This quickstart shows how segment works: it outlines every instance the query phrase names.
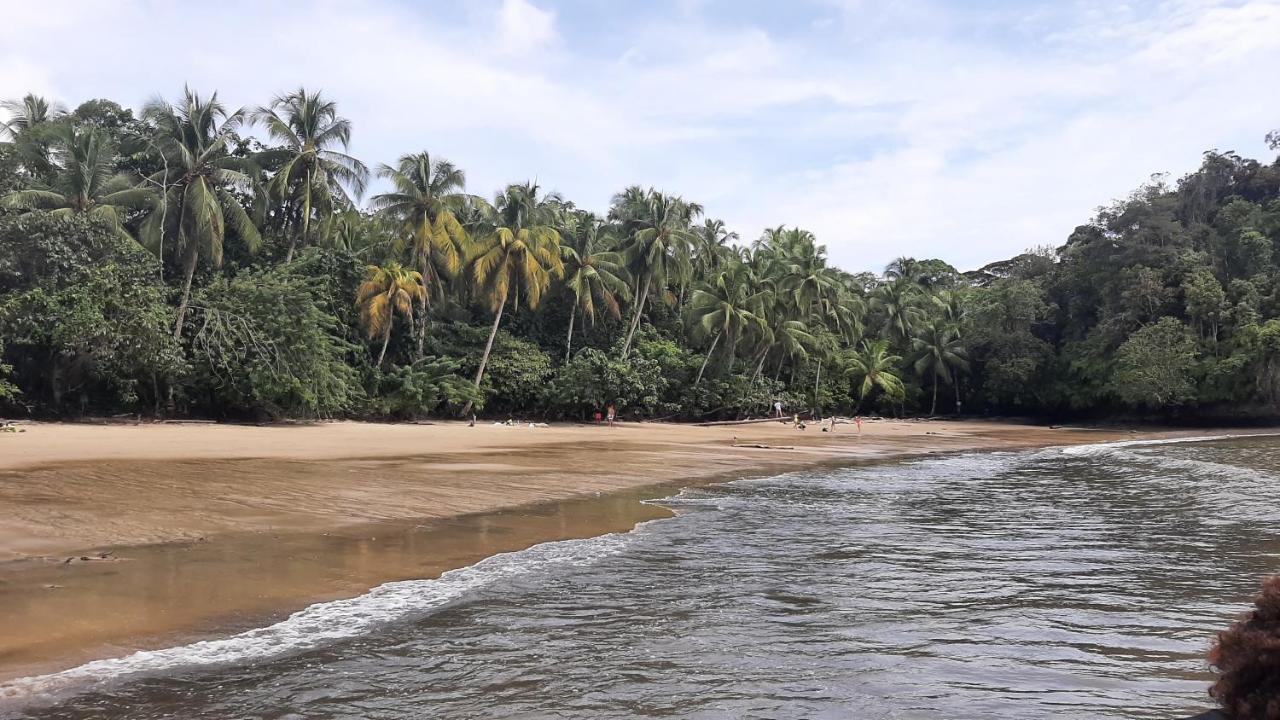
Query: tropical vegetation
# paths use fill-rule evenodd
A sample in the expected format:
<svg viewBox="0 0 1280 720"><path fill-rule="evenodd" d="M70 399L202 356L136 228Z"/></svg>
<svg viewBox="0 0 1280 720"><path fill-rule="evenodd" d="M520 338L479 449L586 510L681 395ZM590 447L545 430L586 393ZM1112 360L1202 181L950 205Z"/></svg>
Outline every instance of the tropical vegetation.
<svg viewBox="0 0 1280 720"><path fill-rule="evenodd" d="M1067 233L1060 248L1040 248L964 273L940 259L899 258L877 272L850 272L831 265L824 243L802 227L780 224L744 241L694 200L653 187L629 186L593 212L528 180L473 193L461 168L425 148L370 167L349 153L356 128L325 93L298 87L250 110L188 88L134 112L106 99L90 100L72 110L33 94L0 104L0 414L45 417L117 414L253 419L296 417L398 418L469 413L581 419L614 403L623 417L695 420L764 414L777 400L799 414L996 415L1099 418L1118 414L1199 421L1280 417L1280 160L1254 161L1229 152L1208 151L1199 169L1177 180L1160 175Z"/></svg>

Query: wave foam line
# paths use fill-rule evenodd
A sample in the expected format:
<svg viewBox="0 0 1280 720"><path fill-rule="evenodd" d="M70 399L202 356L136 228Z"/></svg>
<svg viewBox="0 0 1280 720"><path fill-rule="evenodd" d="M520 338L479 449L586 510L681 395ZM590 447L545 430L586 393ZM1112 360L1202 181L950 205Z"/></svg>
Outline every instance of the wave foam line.
<svg viewBox="0 0 1280 720"><path fill-rule="evenodd" d="M627 535L618 533L588 539L547 542L519 551L496 555L466 567L445 572L438 579L399 581L384 584L354 598L314 604L275 624L231 636L153 651L139 651L124 657L93 661L58 673L23 678L0 684L0 703L52 701L66 695L87 692L122 679L185 668L234 664L312 649L333 642L366 634L381 625L440 608L477 590L503 580L565 566L584 565L621 551L628 544Z"/></svg>
<svg viewBox="0 0 1280 720"><path fill-rule="evenodd" d="M1067 446L1054 449L1061 454L1081 456L1086 456L1105 453L1120 448L1155 445L1165 445L1253 438L1269 438L1280 437L1280 432L1264 432L1260 433L1250 433L1172 438L1118 441L1102 443Z"/></svg>

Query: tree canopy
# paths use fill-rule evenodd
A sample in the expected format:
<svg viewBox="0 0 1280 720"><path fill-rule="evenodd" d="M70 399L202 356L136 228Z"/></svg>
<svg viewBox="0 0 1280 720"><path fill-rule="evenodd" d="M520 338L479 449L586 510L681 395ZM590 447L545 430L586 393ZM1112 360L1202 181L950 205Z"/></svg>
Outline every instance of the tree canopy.
<svg viewBox="0 0 1280 720"><path fill-rule="evenodd" d="M137 113L103 98L68 109L34 94L0 104L0 405L5 413L44 416L127 413L216 417L407 417L467 411L583 419L612 402L624 416L692 419L766 413L777 400L803 413L980 414L1091 417L1125 414L1207 420L1280 417L1280 163L1210 150L1197 170L1175 181L1161 175L1064 232L1061 247L1036 248L964 273L940 258L899 257L884 268L844 270L831 265L826 245L856 238L819 238L801 226L781 223L745 240L692 199L643 184L624 188L597 214L530 180L473 193L463 169L422 148L371 166L347 153L359 129L341 115L338 100L300 86L250 110L226 107L216 94L186 88L172 101L159 97ZM360 198L373 181L380 183L365 207Z"/></svg>

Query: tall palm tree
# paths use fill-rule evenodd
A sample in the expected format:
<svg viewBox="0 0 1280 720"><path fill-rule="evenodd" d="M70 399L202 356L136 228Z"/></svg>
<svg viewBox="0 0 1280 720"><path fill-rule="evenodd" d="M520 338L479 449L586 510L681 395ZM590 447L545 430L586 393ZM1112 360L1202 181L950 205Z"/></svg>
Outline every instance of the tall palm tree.
<svg viewBox="0 0 1280 720"><path fill-rule="evenodd" d="M0 122L0 138L18 139L24 133L34 129L39 125L57 120L66 114L65 107L56 102L51 102L30 92L21 99L0 101L0 109L8 115L8 119Z"/></svg>
<svg viewBox="0 0 1280 720"><path fill-rule="evenodd" d="M30 93L20 99L0 101L0 109L8 116L6 120L0 121L0 140L7 138L15 144L18 158L26 169L34 176L46 175L52 168L49 153L49 143L43 132L66 115L65 106Z"/></svg>
<svg viewBox="0 0 1280 720"><path fill-rule="evenodd" d="M134 186L132 180L114 172L114 149L101 131L94 128L79 128L70 124L60 124L50 131L55 172L52 184L42 188L17 191L0 198L0 207L19 210L42 209L61 215L83 215L108 221L122 236L133 239L124 228L123 217L126 210L143 208L155 200L155 195L151 190Z"/></svg>
<svg viewBox="0 0 1280 720"><path fill-rule="evenodd" d="M860 350L856 351L850 358L850 372L858 382L859 407L874 390L879 390L892 399L901 399L905 394L905 387L896 370L897 363L903 358L891 353L888 342L884 340L877 340L869 342L864 341Z"/></svg>
<svg viewBox="0 0 1280 720"><path fill-rule="evenodd" d="M291 262L298 240L305 246L310 242L313 213L327 219L338 208L352 207L346 187L358 198L362 195L369 176L368 168L356 158L334 148L348 149L350 140L351 122L337 115L336 103L322 97L319 92L310 93L301 87L294 92L278 96L269 105L256 109L253 118L264 123L272 139L285 144L283 149L265 151L260 158L263 163L278 167L267 187L268 196L281 203L297 202L301 225L301 238L291 232L285 263Z"/></svg>
<svg viewBox="0 0 1280 720"><path fill-rule="evenodd" d="M691 297L689 312L700 335L714 338L695 381L695 385L699 383L708 362L721 339L725 340L730 373L737 350L738 343L745 334L753 330L763 331L766 327L762 313L762 307L767 291L759 288L749 268L745 265L738 263L725 268L707 283L695 290Z"/></svg>
<svg viewBox="0 0 1280 720"><path fill-rule="evenodd" d="M259 232L232 189L251 189L257 169L251 162L231 155L231 142L244 119L243 109L228 113L215 93L206 101L189 88L184 88L184 96L176 106L158 98L144 106L143 118L156 126L155 144L166 160L166 168L147 179L151 185L165 188L159 211L151 213L142 225L140 234L144 244L163 256L166 239L172 239L184 269L182 294L174 325L174 337L180 337L189 301L192 281L199 257L203 254L216 265L221 264L227 226L254 252L262 244Z"/></svg>
<svg viewBox="0 0 1280 720"><path fill-rule="evenodd" d="M879 312L886 331L896 342L899 348L907 345L912 334L912 330L920 314L915 302L920 290L914 281L906 278L898 278L878 286L872 294L872 304Z"/></svg>
<svg viewBox="0 0 1280 720"><path fill-rule="evenodd" d="M697 228L694 256L697 271L704 276L708 276L723 265L733 255L730 243L739 237L737 233L728 230L723 220L717 219L705 219L703 224Z"/></svg>
<svg viewBox="0 0 1280 720"><path fill-rule="evenodd" d="M622 255L608 248L604 223L594 214L580 211L570 214L562 232L561 255L564 266L565 285L573 296L566 341L566 363L570 358L575 317L581 309L584 329L588 321L594 325L598 312L597 304L615 318L622 317L618 299L629 297L628 287L622 277L624 273Z"/></svg>
<svg viewBox="0 0 1280 720"><path fill-rule="evenodd" d="M381 368L387 348L395 315L399 313L411 326L413 321L413 302L426 293L421 274L414 270L404 267L394 261L382 266L371 265L367 267L366 280L358 287L356 300L361 312L359 321L370 341L381 335L382 343L375 366Z"/></svg>
<svg viewBox="0 0 1280 720"><path fill-rule="evenodd" d="M701 206L653 189L644 191L637 187L632 187L615 196L610 214L621 223L624 239L624 254L636 284L634 288L637 297L632 318L622 348L623 356L628 353L651 292L663 292L670 281L685 274L690 264L690 249L697 237L690 224L703 212Z"/></svg>
<svg viewBox="0 0 1280 720"><path fill-rule="evenodd" d="M939 380L955 387L956 393L957 414L959 410L959 388L956 374L969 369L966 350L954 325L938 318L922 327L912 342L913 349L918 355L914 365L915 372L923 378L927 373L932 379L932 398L930 415L936 414L937 393Z"/></svg>
<svg viewBox="0 0 1280 720"><path fill-rule="evenodd" d="M381 165L376 174L391 181L394 190L373 197L370 205L400 223L415 265L432 292L442 292L444 282L455 277L462 270L467 253L468 236L460 218L470 197L464 193L465 173L445 159L432 160L427 151L401 156L395 166ZM420 305L417 356L423 356L427 327L425 296Z"/></svg>
<svg viewBox="0 0 1280 720"><path fill-rule="evenodd" d="M525 306L535 310L554 279L562 277L564 268L560 252L560 235L554 227L554 206L560 199L555 194L539 198L539 187L533 183L511 185L497 196L493 204L481 207L478 226L472 236L474 244L470 266L470 277L475 295L494 313L494 319L474 381L476 388L480 387L507 301L518 308L522 293ZM470 411L473 403L469 401L462 411L464 415Z"/></svg>

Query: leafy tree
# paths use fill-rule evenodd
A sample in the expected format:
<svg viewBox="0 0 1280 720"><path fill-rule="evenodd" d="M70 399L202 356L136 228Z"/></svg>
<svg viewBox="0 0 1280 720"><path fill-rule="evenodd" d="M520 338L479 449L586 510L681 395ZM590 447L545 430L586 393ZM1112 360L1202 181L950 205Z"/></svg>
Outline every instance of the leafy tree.
<svg viewBox="0 0 1280 720"><path fill-rule="evenodd" d="M1113 383L1115 393L1125 403L1132 406L1160 409L1192 402L1196 396L1195 378L1193 374L1198 359L1195 342L1185 325L1175 318L1166 317L1135 332L1119 348L1117 354L1117 368Z"/></svg>
<svg viewBox="0 0 1280 720"><path fill-rule="evenodd" d="M52 125L66 114L65 106L30 93L20 99L0 101L0 109L8 115L8 119L0 122L0 140L7 138L13 142L19 161L29 174L40 178L49 171L48 144L45 133Z"/></svg>
<svg viewBox="0 0 1280 720"><path fill-rule="evenodd" d="M491 329L475 376L474 385L480 387L506 304L509 300L518 308L521 293L529 310L537 309L552 280L563 275L563 263L560 256L560 236L553 226L554 219L551 204L556 198L540 197L537 184L527 183L522 185L512 185L496 197L494 204L486 207L473 235L475 245L470 270L475 296L495 314ZM463 415L472 409L469 402L463 409Z"/></svg>
<svg viewBox="0 0 1280 720"><path fill-rule="evenodd" d="M572 295L572 301L566 339L565 362L570 360L575 318L581 309L584 331L588 322L594 326L600 307L616 319L621 317L619 298L626 299L630 295L624 278L623 260L620 254L608 249L608 241L602 221L591 213L577 212L570 215L570 221L562 232L561 256L564 267L565 286Z"/></svg>
<svg viewBox="0 0 1280 720"><path fill-rule="evenodd" d="M718 342L723 338L727 349L726 358L731 373L738 342L748 332L765 327L763 319L757 311L764 300L765 293L756 286L750 270L740 263L734 263L721 271L709 282L697 289L691 297L690 312L694 325L703 337L713 338L705 360L699 372L697 383Z"/></svg>
<svg viewBox="0 0 1280 720"><path fill-rule="evenodd" d="M35 212L0 220L0 247L14 252L0 253L0 331L16 385L21 388L24 399L42 411L54 413L83 412L95 407L113 412L123 409L139 411L160 401L159 385L180 371L182 362L177 345L166 329L168 311L162 287L155 281L154 260L133 242L121 239L109 222L99 219Z"/></svg>
<svg viewBox="0 0 1280 720"><path fill-rule="evenodd" d="M427 152L402 156L395 167L381 165L377 175L392 181L394 191L373 196L372 206L400 223L407 238L412 261L422 275L431 293L442 294L446 281L460 274L469 249L467 233L459 219L469 199L463 192L466 174L445 159L432 160ZM427 295L423 295L419 310L418 357L424 353L427 328Z"/></svg>
<svg viewBox="0 0 1280 720"><path fill-rule="evenodd" d="M481 403L484 396L472 384L459 374L460 361L432 356L428 356L408 365L395 366L384 372L378 373L375 390L369 403L370 410L378 415L399 418L410 418L417 417L448 407L458 406L466 402Z"/></svg>
<svg viewBox="0 0 1280 720"><path fill-rule="evenodd" d="M68 124L59 124L50 132L56 174L52 185L13 192L0 199L0 206L16 210L49 210L57 214L81 214L106 220L122 235L131 238L125 229L124 220L127 212L148 206L156 199L150 189L135 187L127 177L114 173L114 149L107 142L102 132L92 128L81 128Z"/></svg>
<svg viewBox="0 0 1280 720"><path fill-rule="evenodd" d="M281 149L265 151L260 158L276 169L267 187L268 194L279 203L295 203L300 235L291 234L285 261L291 263L297 243L309 245L314 214L323 220L339 209L351 207L352 202L345 189L349 187L356 198L362 194L370 172L363 163L334 147L349 148L351 123L338 115L336 103L323 97L319 92L309 93L301 87L295 91L276 97L269 105L258 108L252 117L264 124L272 139L284 144Z"/></svg>
<svg viewBox="0 0 1280 720"><path fill-rule="evenodd" d="M411 327L413 322L413 303L421 298L426 292L421 274L392 261L382 266L369 265L366 278L357 291L356 301L361 310L360 323L370 341L381 336L382 342L375 366L380 367L385 357L395 316L400 314Z"/></svg>
<svg viewBox="0 0 1280 720"><path fill-rule="evenodd" d="M664 293L668 283L686 274L690 266L690 248L697 238L690 224L703 213L700 205L651 189L645 191L632 186L614 198L610 216L619 223L624 239L623 249L629 270L636 282L634 290L636 298L633 316L621 349L624 356L628 353L651 292Z"/></svg>
<svg viewBox="0 0 1280 720"><path fill-rule="evenodd" d="M353 348L338 334L337 320L325 311L308 278L280 269L243 272L233 278L219 278L196 293L192 303L191 365L193 403L206 405L211 411L235 414L265 414L271 417L294 416L327 417L353 409L361 394L358 375L346 360Z"/></svg>
<svg viewBox="0 0 1280 720"><path fill-rule="evenodd" d="M859 407L873 392L878 391L891 400L901 399L905 394L905 388L897 370L897 365L903 358L891 353L888 342L883 340L864 341L860 349L852 354L849 360L850 373L858 382L857 387L858 403Z"/></svg>
<svg viewBox="0 0 1280 720"><path fill-rule="evenodd" d="M932 378L932 395L929 414L936 415L937 393L939 380L953 386L956 391L956 413L960 412L961 403L957 373L967 371L969 367L966 350L956 326L942 319L935 319L920 329L919 333L912 341L912 346L917 355L914 365L914 369L918 376Z"/></svg>
<svg viewBox="0 0 1280 720"><path fill-rule="evenodd" d="M231 154L231 143L245 116L242 110L228 113L215 93L206 101L189 88L185 88L183 98L176 106L158 98L145 106L142 116L156 127L155 144L165 159L165 169L148 178L153 186L162 188L161 208L149 215L142 225L140 235L145 244L163 258L168 239L183 265L184 278L173 330L174 338L181 337L198 259L203 255L216 266L221 264L226 231L229 226L252 252L261 244L261 235L232 190L251 188L257 169L247 161Z"/></svg>

